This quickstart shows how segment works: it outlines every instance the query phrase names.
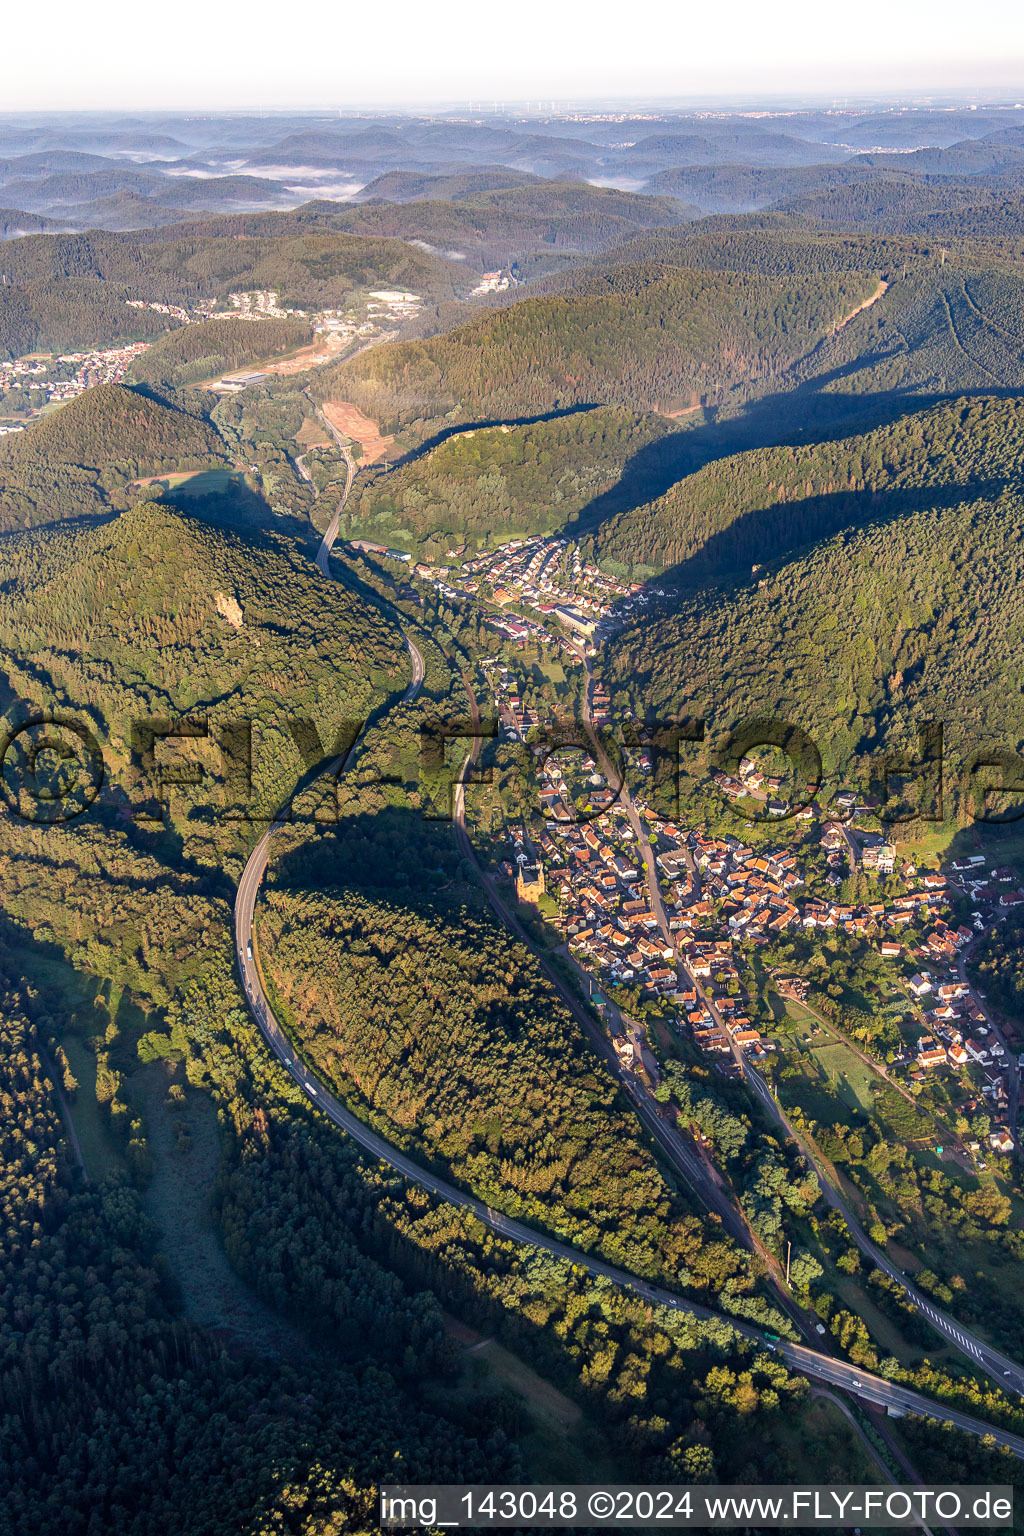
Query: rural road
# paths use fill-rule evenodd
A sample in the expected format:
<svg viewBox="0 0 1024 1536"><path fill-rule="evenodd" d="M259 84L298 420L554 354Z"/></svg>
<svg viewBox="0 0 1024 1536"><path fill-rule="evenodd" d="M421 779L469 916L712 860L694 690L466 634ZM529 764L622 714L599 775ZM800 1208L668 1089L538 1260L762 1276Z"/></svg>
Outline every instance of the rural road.
<svg viewBox="0 0 1024 1536"><path fill-rule="evenodd" d="M1014 1391L1024 1398L1024 1368L989 1345L963 1325L937 1307L931 1299L920 1291L871 1239L815 1155L808 1142L795 1129L767 1083L742 1050L733 1045L733 1054L747 1083L786 1136L795 1141L815 1173L824 1198L844 1218L854 1242L863 1255L901 1288L906 1299L944 1339L966 1356L974 1366L980 1366L1004 1391ZM676 951L676 959L686 967L669 929L660 890L654 854L627 784L623 781L618 800L631 823L641 856L647 865L651 905L666 943ZM689 980L717 1024L729 1035L728 1026L701 981L687 970ZM618 783L617 775L596 734L594 738L603 770L610 785ZM584 658L587 674L585 717L593 732L589 703L591 680L589 662Z"/></svg>
<svg viewBox="0 0 1024 1536"><path fill-rule="evenodd" d="M1005 1390L1024 1396L1024 1368L988 1345L965 1326L939 1309L930 1298L915 1287L911 1281L870 1238L803 1138L789 1120L760 1073L748 1061L745 1074L749 1085L786 1134L795 1140L815 1171L822 1193L828 1204L842 1216L856 1245L862 1254L901 1288L905 1297L935 1330L951 1343L974 1364L980 1366Z"/></svg>

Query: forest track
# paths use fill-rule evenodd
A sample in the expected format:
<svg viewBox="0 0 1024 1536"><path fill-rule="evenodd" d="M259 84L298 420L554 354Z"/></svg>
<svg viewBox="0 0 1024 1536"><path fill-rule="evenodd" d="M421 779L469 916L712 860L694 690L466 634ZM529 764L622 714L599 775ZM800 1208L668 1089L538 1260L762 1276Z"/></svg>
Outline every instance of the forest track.
<svg viewBox="0 0 1024 1536"><path fill-rule="evenodd" d="M1002 379L985 365L974 358L964 345L957 330L953 315L952 307L945 293L939 293L945 309L949 328L955 347L970 364L984 373L1000 387L1005 387Z"/></svg>

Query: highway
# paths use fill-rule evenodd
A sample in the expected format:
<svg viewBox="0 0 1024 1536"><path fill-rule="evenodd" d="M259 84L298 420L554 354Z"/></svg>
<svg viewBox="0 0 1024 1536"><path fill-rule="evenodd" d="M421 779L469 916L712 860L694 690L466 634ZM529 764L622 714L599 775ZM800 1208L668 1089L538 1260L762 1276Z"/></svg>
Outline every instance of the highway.
<svg viewBox="0 0 1024 1536"><path fill-rule="evenodd" d="M249 1007L271 1051L312 1103L371 1156L438 1197L473 1214L482 1223L505 1238L543 1250L592 1275L605 1278L660 1306L706 1321L716 1320L751 1342L772 1349L796 1372L848 1391L870 1403L951 1423L979 1436L990 1435L1024 1461L1024 1439L860 1369L800 1345L781 1340L766 1341L761 1332L747 1324L688 1301L655 1284L569 1246L491 1208L477 1198L428 1171L370 1129L338 1100L296 1053L269 1006L253 949L253 921L255 904L276 826L270 827L249 859L238 889L235 906L235 941L240 973Z"/></svg>
<svg viewBox="0 0 1024 1536"><path fill-rule="evenodd" d="M794 1370L814 1380L845 1389L865 1401L898 1412L910 1412L952 1424L978 1436L989 1436L1024 1461L1024 1439L813 1349L781 1339L766 1339L761 1331L734 1318L686 1300L660 1286L571 1247L487 1206L484 1202L425 1169L373 1131L339 1101L322 1080L297 1054L270 1007L260 969L254 929L255 907L276 838L287 824L285 806L254 846L239 881L234 906L234 934L237 963L247 1004L270 1050L310 1102L369 1155L436 1196L473 1214L480 1222L507 1239L543 1250L589 1274L604 1278L672 1311L707 1321L716 1321L745 1339L776 1352ZM693 1178L711 1187L734 1221L740 1219L684 1140L652 1109L642 1091L630 1092L640 1118L673 1159L693 1159ZM354 464L349 459L350 471L338 511L322 538L316 564L330 578L330 553L354 474ZM619 1065L609 1043L570 993L567 1002L603 1058ZM424 678L423 657L407 632L413 676L401 702L412 702ZM464 825L464 788L460 777L455 787L456 833L463 851L476 862ZM529 945L525 932L485 880L485 890L504 921ZM564 985L541 957L544 971L565 997ZM337 759L325 766L325 771L336 771L341 763Z"/></svg>

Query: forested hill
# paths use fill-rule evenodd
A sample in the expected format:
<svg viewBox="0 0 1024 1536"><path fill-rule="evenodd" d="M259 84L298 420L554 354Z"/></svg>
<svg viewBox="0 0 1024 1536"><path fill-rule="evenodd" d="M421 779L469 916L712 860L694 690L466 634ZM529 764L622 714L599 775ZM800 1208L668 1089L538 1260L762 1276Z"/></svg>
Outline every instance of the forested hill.
<svg viewBox="0 0 1024 1536"><path fill-rule="evenodd" d="M587 1048L572 1017L539 971L534 957L484 907L422 895L358 889L305 892L279 888L271 893L260 929L262 961L303 1047L341 1093L426 1164L445 1168L490 1205L647 1275L685 1276L701 1292L741 1272L743 1257L731 1244L715 1240L672 1194L618 1099L615 1080Z"/></svg>
<svg viewBox="0 0 1024 1536"><path fill-rule="evenodd" d="M273 318L254 320L240 319L209 320L168 332L134 362L131 376L138 382L170 387L182 387L295 349L312 340L312 327L304 320Z"/></svg>
<svg viewBox="0 0 1024 1536"><path fill-rule="evenodd" d="M0 634L7 695L41 708L58 706L87 717L119 761L125 759L133 719L166 715L178 717L217 706L234 716L253 719L253 779L256 796L272 811L306 766L286 726L281 701L286 687L288 712L312 720L324 741L331 742L340 724L406 681L407 663L399 634L375 609L325 583L311 562L283 540L248 540L156 504L148 502L94 528L61 527L0 538ZM206 770L217 777L217 753L207 754Z"/></svg>
<svg viewBox="0 0 1024 1536"><path fill-rule="evenodd" d="M465 419L508 419L577 404L612 403L679 416L703 407L702 438L708 455L783 438L809 426L855 418L868 406L905 395L928 397L1024 387L1024 251L1019 242L966 240L953 248L913 240L812 232L783 217L704 221L685 232L663 230L634 236L625 246L558 281L558 291L520 301L440 336L376 349L328 372L317 382L326 395L351 399L388 429L426 435L450 412Z"/></svg>
<svg viewBox="0 0 1024 1536"><path fill-rule="evenodd" d="M583 403L613 403L670 413L686 410L701 400L722 400L732 388L778 378L829 335L834 325L876 291L877 276L847 272L833 277L772 278L728 272L701 272L654 264L583 274L566 294L526 300L440 337L375 349L320 376L316 385L323 398L340 395L353 400L388 429L436 420L449 411L500 419Z"/></svg>
<svg viewBox="0 0 1024 1536"><path fill-rule="evenodd" d="M31 236L4 244L2 264L7 283L0 287L0 355L17 355L33 349L110 345L122 339L158 335L168 328L168 316L128 307L127 298L187 306L224 302L232 289L276 290L286 308L344 307L357 290L378 287L409 289L432 301L450 300L469 286L459 264L400 240L308 231L287 226L279 237L245 238L194 233L178 239L147 240L140 234L97 233Z"/></svg>
<svg viewBox="0 0 1024 1536"><path fill-rule="evenodd" d="M65 227L60 221L22 210L6 207L0 207L0 239L6 240L29 234L61 229Z"/></svg>
<svg viewBox="0 0 1024 1536"><path fill-rule="evenodd" d="M482 543L535 533L553 533L563 528L600 497L614 505L615 491L631 462L642 456L645 477L670 476L672 427L662 418L652 415L641 416L621 408L603 407L517 427L500 426L463 432L450 437L427 454L383 475L357 479L346 513L349 535L404 543L436 536L448 543L472 539Z"/></svg>
<svg viewBox="0 0 1024 1536"><path fill-rule="evenodd" d="M916 511L888 511L882 496L873 518L727 587L698 589L643 628L626 632L610 645L609 664L619 701L661 717L674 711L708 719L711 738L751 714L778 717L811 732L827 768L867 776L867 756L880 748L915 749L914 722L936 719L944 724L950 782L973 747L1014 744L1024 735L1024 707L1019 689L1008 688L1024 638L1024 502L1019 489L993 490L988 495L928 493L933 504Z"/></svg>
<svg viewBox="0 0 1024 1536"><path fill-rule="evenodd" d="M521 265L535 252L594 253L621 242L636 230L677 225L699 214L696 206L669 196L651 196L574 181L551 181L509 170L445 175L389 173L367 187L358 201L345 204L318 198L289 212L253 211L175 225L136 239L165 241L225 237L266 238L328 233L426 244L450 257L487 267Z"/></svg>
<svg viewBox="0 0 1024 1536"><path fill-rule="evenodd" d="M0 443L0 531L95 515L126 504L128 483L137 477L200 468L227 461L225 445L205 418L131 388L105 383L92 388L27 430Z"/></svg>
<svg viewBox="0 0 1024 1536"><path fill-rule="evenodd" d="M723 458L680 480L658 499L607 519L591 537L588 548L598 559L634 569L662 570L679 566L673 576L686 583L699 582L768 561L844 527L854 527L876 515L881 506L892 510L921 504L932 492L951 498L1024 485L1024 397L961 398L907 414L870 432L835 440L754 450Z"/></svg>
<svg viewBox="0 0 1024 1536"><path fill-rule="evenodd" d="M778 215L742 219L708 219L687 232L657 231L634 237L619 254L654 257L709 272L762 272L782 279L786 273L827 277L870 272L885 286L870 305L808 351L784 374L733 386L705 418L697 434L706 457L770 442L788 441L810 431L835 430L874 411L877 419L892 416L908 399L930 400L969 393L1024 390L1024 242L1007 237L992 240L968 239L953 243L807 231ZM611 254L594 265L615 271Z"/></svg>
<svg viewBox="0 0 1024 1536"><path fill-rule="evenodd" d="M878 236L865 232L838 232L809 228L798 220L782 214L768 213L741 217L708 217L682 229L664 229L639 232L591 264L595 270L655 262L694 269L754 273L769 277L815 276L830 277L853 273L886 275L906 263L930 261L933 254L927 242Z"/></svg>
<svg viewBox="0 0 1024 1536"><path fill-rule="evenodd" d="M130 308L125 301L129 294L122 285L112 286L97 276L32 279L0 285L0 358L16 357L29 352L47 350L60 352L92 346L112 346L122 342L148 339L160 335L167 327L167 317L150 310ZM10 257L35 236L4 243L4 267L13 264Z"/></svg>

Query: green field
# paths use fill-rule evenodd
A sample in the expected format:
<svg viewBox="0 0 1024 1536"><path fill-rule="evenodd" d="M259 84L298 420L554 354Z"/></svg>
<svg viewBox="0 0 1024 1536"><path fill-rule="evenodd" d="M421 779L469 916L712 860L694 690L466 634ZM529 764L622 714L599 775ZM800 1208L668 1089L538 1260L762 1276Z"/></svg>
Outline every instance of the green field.
<svg viewBox="0 0 1024 1536"><path fill-rule="evenodd" d="M233 485L243 479L241 472L219 467L184 474L169 476L153 483L165 485L168 490L174 490L180 499L185 500L223 494Z"/></svg>
<svg viewBox="0 0 1024 1536"><path fill-rule="evenodd" d="M79 1088L70 1101L70 1110L88 1178L97 1183L114 1171L125 1169L125 1163L109 1127L107 1116L96 1100L96 1057L78 1037L68 1034L61 1041Z"/></svg>
<svg viewBox="0 0 1024 1536"><path fill-rule="evenodd" d="M814 1047L810 1054L831 1086L849 1107L868 1112L872 1110L875 1100L871 1085L879 1081L877 1075L851 1050L839 1042Z"/></svg>

